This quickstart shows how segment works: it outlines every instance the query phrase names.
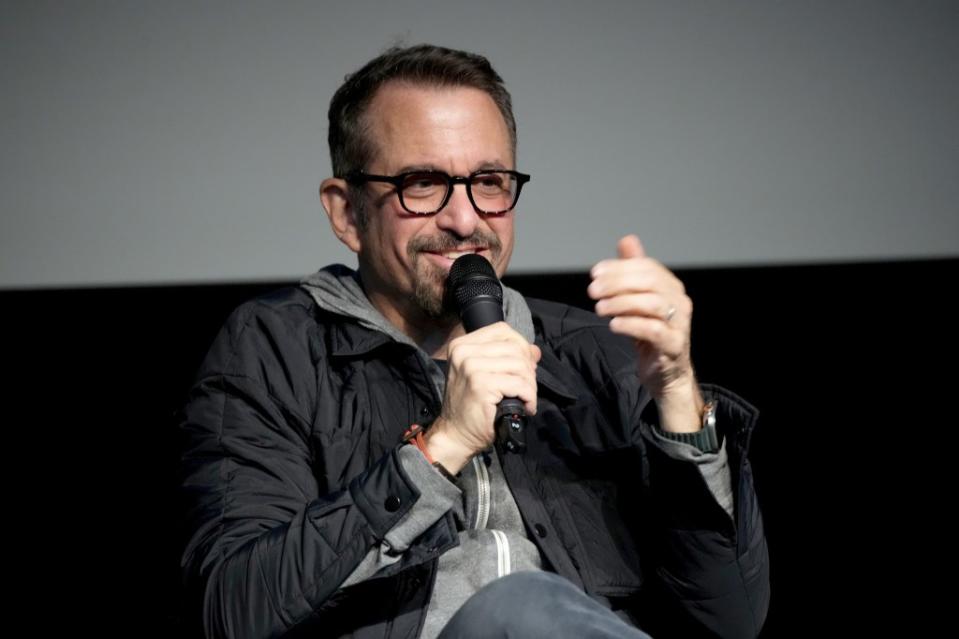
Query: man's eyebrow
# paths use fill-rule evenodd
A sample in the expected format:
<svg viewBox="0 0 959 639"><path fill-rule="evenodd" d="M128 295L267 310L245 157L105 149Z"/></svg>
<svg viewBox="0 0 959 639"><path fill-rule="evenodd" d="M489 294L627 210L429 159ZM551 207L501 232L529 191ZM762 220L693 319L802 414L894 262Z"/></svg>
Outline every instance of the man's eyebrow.
<svg viewBox="0 0 959 639"><path fill-rule="evenodd" d="M401 168L396 172L397 176L399 174L413 172L421 172L438 171L442 172L441 170L436 168L435 165L427 164L418 164L414 165L408 165Z"/></svg>
<svg viewBox="0 0 959 639"><path fill-rule="evenodd" d="M447 173L442 169L438 169L434 164L416 164L405 166L396 171L396 175L404 173L417 172L438 172ZM507 170L507 166L497 160L493 162L484 162L471 170L471 173L478 171L491 170Z"/></svg>
<svg viewBox="0 0 959 639"><path fill-rule="evenodd" d="M507 166L500 162L496 161L497 162L485 162L480 165L472 171L493 170L507 170Z"/></svg>

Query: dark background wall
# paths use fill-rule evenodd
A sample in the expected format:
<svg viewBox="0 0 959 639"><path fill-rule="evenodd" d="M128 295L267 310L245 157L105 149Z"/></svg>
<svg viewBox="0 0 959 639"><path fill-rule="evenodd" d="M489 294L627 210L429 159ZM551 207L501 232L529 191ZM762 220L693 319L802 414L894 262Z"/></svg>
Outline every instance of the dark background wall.
<svg viewBox="0 0 959 639"><path fill-rule="evenodd" d="M693 330L694 359L701 379L726 385L754 403L762 413L751 454L771 550L773 599L764 637L902 631L918 635L931 627L939 596L931 580L941 573L952 546L944 519L949 515L954 416L948 383L956 378L948 366L955 352L950 311L959 260L679 270L696 306ZM33 629L91 630L102 636L183 636L177 566L181 546L175 496L177 436L173 417L212 338L231 309L248 298L289 282L0 292L6 368L4 432L9 583L15 586L13 614L29 620ZM525 293L586 306L586 273L546 273L507 278L506 282Z"/></svg>

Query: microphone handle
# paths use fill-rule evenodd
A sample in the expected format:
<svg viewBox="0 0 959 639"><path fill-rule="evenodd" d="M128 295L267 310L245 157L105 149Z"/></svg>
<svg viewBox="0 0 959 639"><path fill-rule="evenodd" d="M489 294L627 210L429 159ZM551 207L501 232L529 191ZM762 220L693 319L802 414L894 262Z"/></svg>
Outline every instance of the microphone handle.
<svg viewBox="0 0 959 639"><path fill-rule="evenodd" d="M497 412L495 422L496 438L498 443L504 447L508 452L523 453L526 449L526 432L527 418L523 402L517 398L510 397L502 399L497 406Z"/></svg>
<svg viewBox="0 0 959 639"><path fill-rule="evenodd" d="M461 312L461 318L465 329L468 333L484 327L504 320L502 302L491 297L487 296L479 296L470 301Z"/></svg>

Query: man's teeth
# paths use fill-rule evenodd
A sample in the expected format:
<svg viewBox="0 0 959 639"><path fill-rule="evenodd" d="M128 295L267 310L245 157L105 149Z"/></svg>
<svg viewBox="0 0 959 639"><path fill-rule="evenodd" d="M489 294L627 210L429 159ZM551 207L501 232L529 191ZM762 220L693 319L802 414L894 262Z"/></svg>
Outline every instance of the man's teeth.
<svg viewBox="0 0 959 639"><path fill-rule="evenodd" d="M442 253L443 256L449 259L454 260L464 255L471 254L477 251L463 251L461 252L454 252Z"/></svg>

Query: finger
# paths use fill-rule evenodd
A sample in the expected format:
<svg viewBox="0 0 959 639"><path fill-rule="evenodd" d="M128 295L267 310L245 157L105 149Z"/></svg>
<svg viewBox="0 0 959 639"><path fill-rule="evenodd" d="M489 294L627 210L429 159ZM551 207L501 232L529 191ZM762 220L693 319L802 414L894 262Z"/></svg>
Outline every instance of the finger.
<svg viewBox="0 0 959 639"><path fill-rule="evenodd" d="M658 273L665 275L672 275L671 271L667 268L659 261L650 257L638 257L625 259L615 258L608 258L600 261L591 269L590 274L593 278L606 274L626 272L627 273L641 273L645 272Z"/></svg>
<svg viewBox="0 0 959 639"><path fill-rule="evenodd" d="M494 341L505 339L509 335L516 332L504 321L500 321L482 327L461 336L455 341L476 342Z"/></svg>
<svg viewBox="0 0 959 639"><path fill-rule="evenodd" d="M647 258L639 262L621 262L612 266L596 275L586 291L594 300L621 294L653 292L662 294L669 293L674 293L678 295L685 295L685 288L681 281L667 269L654 261Z"/></svg>
<svg viewBox="0 0 959 639"><path fill-rule="evenodd" d="M630 234L620 239L617 244L617 250L618 256L622 259L627 259L641 257L646 257L646 252L638 236L634 234Z"/></svg>
<svg viewBox="0 0 959 639"><path fill-rule="evenodd" d="M594 278L586 290L591 299L600 299L617 295L650 292L669 288L661 279L647 269L630 269L626 270L618 268L612 271L605 271L600 275Z"/></svg>
<svg viewBox="0 0 959 639"><path fill-rule="evenodd" d="M528 415L535 415L537 408L537 387L535 381L514 375L490 374L481 374L474 379L478 388L483 388L486 392L486 401L494 405L506 398L514 397L520 399L524 404Z"/></svg>
<svg viewBox="0 0 959 639"><path fill-rule="evenodd" d="M451 341L447 347L446 354L446 359L451 362L461 362L465 356L461 353L458 357L456 353L466 347L505 345L515 349L535 365L531 351L531 344L520 334L503 322L499 322L466 334ZM472 349L469 353L474 353L476 349Z"/></svg>
<svg viewBox="0 0 959 639"><path fill-rule="evenodd" d="M453 366L456 373L472 378L480 375L491 374L510 374L520 376L526 379L535 380L535 365L524 357L506 356L492 355L475 355L468 357L458 365Z"/></svg>
<svg viewBox="0 0 959 639"><path fill-rule="evenodd" d="M660 271L669 272L662 263L652 258L642 256L633 258L609 258L601 260L590 269L590 274L593 279L605 274L625 271L630 272Z"/></svg>
<svg viewBox="0 0 959 639"><path fill-rule="evenodd" d="M530 364L534 363L531 345L525 342L518 344L511 340L498 340L498 341L475 343L458 343L452 346L450 353L450 362L459 363L467 359L476 357L481 358L505 358L521 360Z"/></svg>
<svg viewBox="0 0 959 639"><path fill-rule="evenodd" d="M618 259L611 259L603 260L593 267L591 273L594 277L598 274L597 271L602 269L609 263L615 263L636 258L641 258L646 257L645 250L638 236L634 234L630 234L619 239L617 243L617 251Z"/></svg>
<svg viewBox="0 0 959 639"><path fill-rule="evenodd" d="M624 294L602 299L597 302L595 306L596 313L601 316L619 316L623 315L638 316L644 316L652 318L665 320L672 306L664 295L656 293L641 293L637 294Z"/></svg>
<svg viewBox="0 0 959 639"><path fill-rule="evenodd" d="M672 358L679 357L683 352L686 340L684 331L671 329L666 323L660 320L641 317L625 317L621 316L613 318L610 322L610 330L615 333L628 336L638 341L645 342L655 349Z"/></svg>
<svg viewBox="0 0 959 639"><path fill-rule="evenodd" d="M514 343L525 347L529 347L529 342L523 336L504 321L500 321L481 328L461 336L452 341L451 345L455 343L472 343L476 344L481 343L506 342Z"/></svg>

